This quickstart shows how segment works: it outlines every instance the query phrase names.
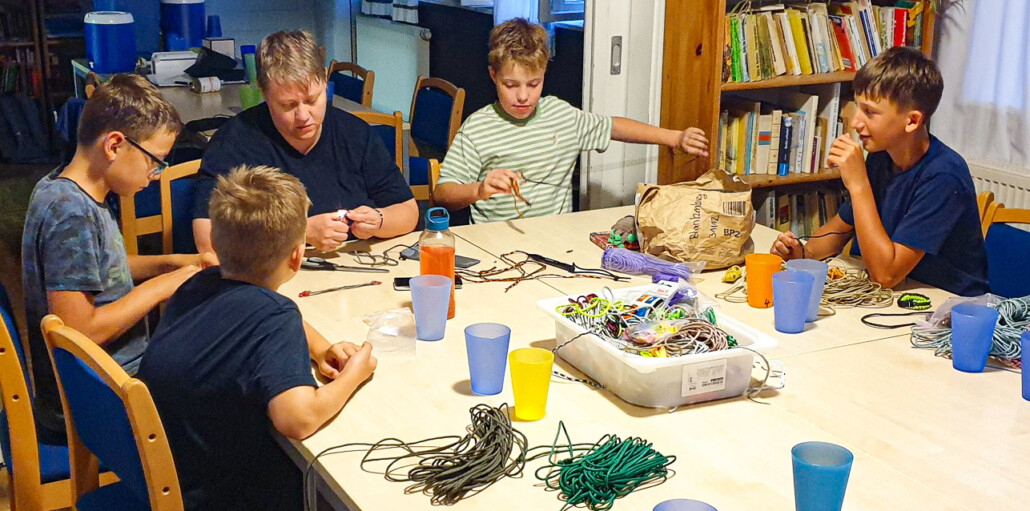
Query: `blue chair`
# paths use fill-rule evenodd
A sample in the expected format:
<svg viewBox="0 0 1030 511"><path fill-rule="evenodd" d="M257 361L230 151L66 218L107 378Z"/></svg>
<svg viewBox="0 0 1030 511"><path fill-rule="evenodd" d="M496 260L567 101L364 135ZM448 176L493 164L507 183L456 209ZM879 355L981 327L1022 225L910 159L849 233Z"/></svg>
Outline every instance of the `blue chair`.
<svg viewBox="0 0 1030 511"><path fill-rule="evenodd" d="M394 158L397 166L403 171L403 149L402 145L403 135L403 118L401 112L395 111L392 115L384 113L372 111L358 111L350 113L366 122L379 135L387 149Z"/></svg>
<svg viewBox="0 0 1030 511"><path fill-rule="evenodd" d="M84 335L67 326L54 314L43 318L42 325L61 396L69 438L69 455L71 467L72 500L78 511L119 510L182 511L183 504L179 483L167 437L152 398L145 384L139 380L131 377L100 347ZM98 463L108 467L120 478L119 482L99 487Z"/></svg>
<svg viewBox="0 0 1030 511"><path fill-rule="evenodd" d="M1024 297L1030 295L1030 271L1026 271L1026 259L1030 251L1030 233L1008 224L1030 224L1030 209L1006 209L1002 203L994 202L988 205L984 220L986 228L985 243L988 259L988 279L992 293L1008 298Z"/></svg>
<svg viewBox="0 0 1030 511"><path fill-rule="evenodd" d="M333 84L335 94L370 108L372 107L372 103L375 73L351 62L338 62L333 59L327 73L328 81ZM349 72L353 75L346 75L345 72Z"/></svg>
<svg viewBox="0 0 1030 511"><path fill-rule="evenodd" d="M461 124L465 95L465 90L443 79L420 76L416 85L409 117L411 141L410 155L442 161ZM411 178L410 185L427 185L429 181L417 181Z"/></svg>
<svg viewBox="0 0 1030 511"><path fill-rule="evenodd" d="M119 196L120 219L126 250L129 255L140 255L139 236L157 233L162 233L162 250L164 254L197 252L192 229L192 212L194 189L196 181L192 178L199 170L201 160L195 160L169 167L162 173L159 180L133 196Z"/></svg>

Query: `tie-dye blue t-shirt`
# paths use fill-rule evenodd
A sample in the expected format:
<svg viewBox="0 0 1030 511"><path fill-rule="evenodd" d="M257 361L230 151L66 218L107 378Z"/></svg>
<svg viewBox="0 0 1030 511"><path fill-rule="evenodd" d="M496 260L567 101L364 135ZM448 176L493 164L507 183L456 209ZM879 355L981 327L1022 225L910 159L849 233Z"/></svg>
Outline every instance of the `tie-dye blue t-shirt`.
<svg viewBox="0 0 1030 511"><path fill-rule="evenodd" d="M63 168L58 168L38 182L32 194L27 214L22 243L23 279L31 356L36 395L35 407L37 423L49 432L63 434L65 428L60 399L47 349L39 326L43 317L49 313L47 291L80 291L92 294L95 307L102 307L123 297L134 288L121 232L112 212L106 204L97 202L73 181L59 176ZM105 345L105 349L130 375L135 373L148 340L145 322L140 320L117 339Z"/></svg>

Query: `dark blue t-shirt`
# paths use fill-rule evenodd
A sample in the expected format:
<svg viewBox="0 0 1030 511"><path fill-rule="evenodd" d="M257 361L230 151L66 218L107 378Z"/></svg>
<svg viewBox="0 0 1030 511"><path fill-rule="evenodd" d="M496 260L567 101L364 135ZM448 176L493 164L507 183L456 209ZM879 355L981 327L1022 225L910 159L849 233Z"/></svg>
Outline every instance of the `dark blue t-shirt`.
<svg viewBox="0 0 1030 511"><path fill-rule="evenodd" d="M262 103L241 113L226 123L216 132L203 156L194 203L193 218L208 218L209 197L216 183L215 177L228 173L240 164L274 166L296 177L304 184L312 205L308 213L312 216L363 205L382 208L414 199L410 188L377 134L362 120L342 110L328 107L319 140L307 154L300 153L285 140L274 125L267 104Z"/></svg>
<svg viewBox="0 0 1030 511"><path fill-rule="evenodd" d="M962 296L976 296L989 292L987 276L987 260L974 187L967 164L963 157L931 135L928 152L909 171L897 172L887 151L869 154L866 161L867 173L884 229L893 242L924 251L925 255L910 273L908 277ZM838 210L841 220L855 226L853 207L849 197ZM862 255L857 237L851 250L853 255Z"/></svg>
<svg viewBox="0 0 1030 511"><path fill-rule="evenodd" d="M273 291L251 284L222 278L217 266L198 273L177 290L172 297L139 367L138 377L148 385L164 425L178 473L186 510L269 510L298 509L302 508L302 474L273 439L268 407L272 397L297 386L315 386L301 316L293 301Z"/></svg>

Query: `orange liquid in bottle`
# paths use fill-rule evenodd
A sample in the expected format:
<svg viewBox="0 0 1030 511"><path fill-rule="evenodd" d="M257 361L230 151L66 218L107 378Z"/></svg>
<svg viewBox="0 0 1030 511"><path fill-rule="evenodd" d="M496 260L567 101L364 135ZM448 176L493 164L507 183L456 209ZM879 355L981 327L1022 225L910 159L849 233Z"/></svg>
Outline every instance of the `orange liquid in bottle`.
<svg viewBox="0 0 1030 511"><path fill-rule="evenodd" d="M432 274L446 276L452 279L452 285L448 315L448 319L453 319L455 312L454 285L453 287L455 264L455 247L435 245L426 246L420 247L420 266L422 275Z"/></svg>

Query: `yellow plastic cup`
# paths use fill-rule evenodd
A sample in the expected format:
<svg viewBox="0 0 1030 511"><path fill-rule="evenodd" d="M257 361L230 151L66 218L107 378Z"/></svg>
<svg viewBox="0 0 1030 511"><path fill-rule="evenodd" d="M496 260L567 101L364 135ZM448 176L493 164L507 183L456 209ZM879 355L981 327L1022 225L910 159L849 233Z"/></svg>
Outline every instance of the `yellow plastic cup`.
<svg viewBox="0 0 1030 511"><path fill-rule="evenodd" d="M745 257L747 293L747 300L749 305L756 308L768 308L773 306L773 292L772 275L781 270L783 262L782 258L774 254L760 253L752 253Z"/></svg>
<svg viewBox="0 0 1030 511"><path fill-rule="evenodd" d="M261 90L257 85L244 84L239 86L239 92L242 109L246 110L259 104L263 101Z"/></svg>
<svg viewBox="0 0 1030 511"><path fill-rule="evenodd" d="M515 404L515 418L526 421L534 421L545 417L547 397L554 358L554 354L549 350L538 348L520 348L509 353L509 365Z"/></svg>

